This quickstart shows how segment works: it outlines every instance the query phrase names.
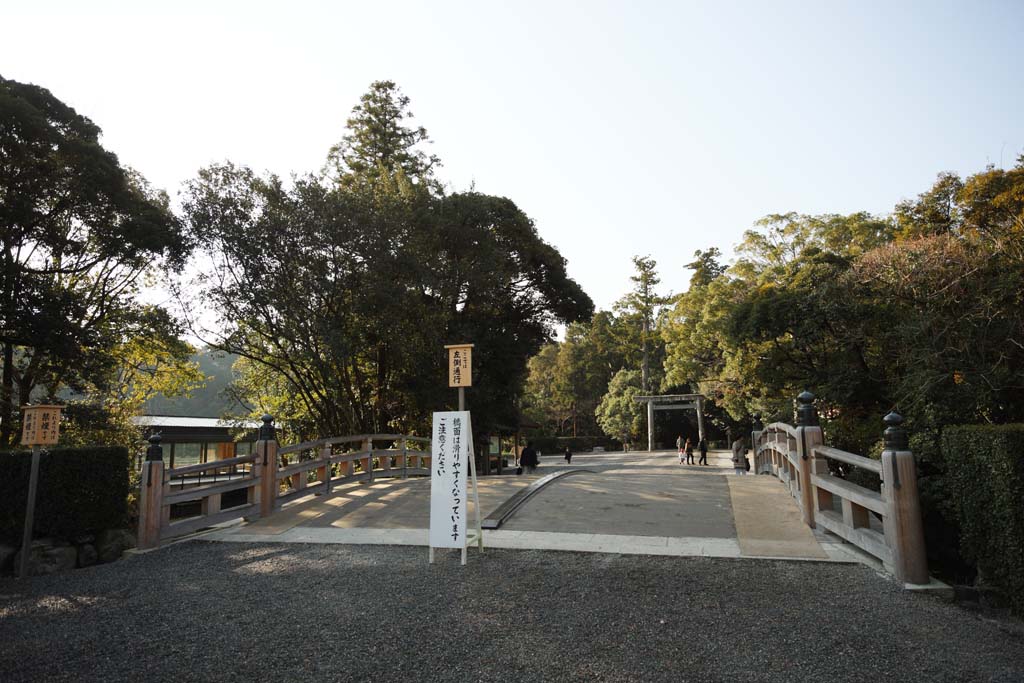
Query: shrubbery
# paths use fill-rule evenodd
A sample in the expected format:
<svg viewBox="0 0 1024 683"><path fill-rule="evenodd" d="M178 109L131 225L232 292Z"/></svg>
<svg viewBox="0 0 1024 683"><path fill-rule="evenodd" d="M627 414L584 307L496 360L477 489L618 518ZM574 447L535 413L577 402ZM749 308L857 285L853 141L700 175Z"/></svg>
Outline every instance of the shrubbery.
<svg viewBox="0 0 1024 683"><path fill-rule="evenodd" d="M981 425L949 427L942 431L941 445L946 473L945 481L961 530L962 549L967 559L976 563L982 583L995 587L1006 595L1015 611L1024 614L1024 423L996 426Z"/></svg>
<svg viewBox="0 0 1024 683"><path fill-rule="evenodd" d="M124 447L84 447L45 451L41 454L37 497L34 519L34 537L55 537L72 540L77 536L126 526L128 513L130 455ZM19 545L23 527L32 452L27 451L0 452L0 541Z"/></svg>

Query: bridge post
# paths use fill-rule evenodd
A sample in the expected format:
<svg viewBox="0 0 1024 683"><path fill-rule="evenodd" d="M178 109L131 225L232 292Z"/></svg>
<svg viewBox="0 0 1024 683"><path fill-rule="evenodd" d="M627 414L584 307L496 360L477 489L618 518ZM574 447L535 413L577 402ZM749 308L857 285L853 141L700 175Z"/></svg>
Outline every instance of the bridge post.
<svg viewBox="0 0 1024 683"><path fill-rule="evenodd" d="M332 466L330 462L330 458L332 454L332 446L329 443L320 450L320 456L324 461L324 466L318 469L318 478L323 484L322 491L324 495L329 495L332 490Z"/></svg>
<svg viewBox="0 0 1024 683"><path fill-rule="evenodd" d="M364 472L368 482L373 482L373 458L372 451L373 441L371 437L366 437L362 444L363 450L368 455L362 460Z"/></svg>
<svg viewBox="0 0 1024 683"><path fill-rule="evenodd" d="M278 489L276 476L278 468L278 444L272 415L264 414L261 419L263 423L259 431L259 439L255 445L256 458L253 464L254 470L259 481L259 505L261 517L267 517L274 511Z"/></svg>
<svg viewBox="0 0 1024 683"><path fill-rule="evenodd" d="M755 415L753 425L752 423L751 442L752 454L754 462L754 474L761 474L763 466L763 456L758 454L758 445L764 428L759 415Z"/></svg>
<svg viewBox="0 0 1024 683"><path fill-rule="evenodd" d="M811 528L815 528L815 518L816 502L811 478L813 474L827 473L827 463L819 461L812 451L814 447L823 444L823 435L818 420L817 412L813 405L814 395L805 389L797 398L799 405L797 412L797 433L796 443L798 470L799 499L804 522Z"/></svg>
<svg viewBox="0 0 1024 683"><path fill-rule="evenodd" d="M916 467L906 431L902 426L903 418L893 411L884 417L884 449L881 456L882 466L883 495L887 511L884 528L887 543L893 552L894 573L901 582L915 584L928 584L929 580L927 560L917 483Z"/></svg>
<svg viewBox="0 0 1024 683"><path fill-rule="evenodd" d="M165 472L162 457L161 435L155 434L149 437L150 445L147 449L146 458L141 471L140 486L138 534L138 548L143 549L154 548L160 546L160 535L163 518L162 512L163 502L164 476Z"/></svg>

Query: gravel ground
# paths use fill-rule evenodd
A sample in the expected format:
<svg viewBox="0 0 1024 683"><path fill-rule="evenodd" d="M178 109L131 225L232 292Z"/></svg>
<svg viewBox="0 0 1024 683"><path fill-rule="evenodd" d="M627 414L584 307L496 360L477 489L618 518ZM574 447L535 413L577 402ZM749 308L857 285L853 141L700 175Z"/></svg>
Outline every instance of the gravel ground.
<svg viewBox="0 0 1024 683"><path fill-rule="evenodd" d="M439 552L437 565L427 566L425 548L369 546L207 543L195 540L112 564L26 581L0 579L0 681L350 681L568 681L864 681L900 678L906 681L1024 681L1024 630L1018 622L994 622L931 597L908 594L865 567L830 564L491 550L460 567L457 553Z"/></svg>

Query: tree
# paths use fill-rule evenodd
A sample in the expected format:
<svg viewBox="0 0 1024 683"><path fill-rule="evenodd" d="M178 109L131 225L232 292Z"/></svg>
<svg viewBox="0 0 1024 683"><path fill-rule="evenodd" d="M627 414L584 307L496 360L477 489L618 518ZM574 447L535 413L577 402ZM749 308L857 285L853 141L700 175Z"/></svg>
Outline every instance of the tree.
<svg viewBox="0 0 1024 683"><path fill-rule="evenodd" d="M348 133L330 149L325 170L336 182L349 186L359 183L372 183L398 176L416 180L436 188L432 171L441 164L437 156L427 154L418 147L431 143L425 127L411 128L403 125L403 121L414 118L409 108L410 101L392 81L375 81L353 109L346 125Z"/></svg>
<svg viewBox="0 0 1024 683"><path fill-rule="evenodd" d="M697 249L694 254L694 261L686 265L686 268L694 271L690 281L690 288L706 286L724 273L728 269L720 263L721 253L716 246L704 251Z"/></svg>
<svg viewBox="0 0 1024 683"><path fill-rule="evenodd" d="M644 405L634 399L643 392L640 373L632 370L623 369L616 373L609 384L607 392L601 401L596 411L597 421L606 435L612 438L632 442L639 438L644 424Z"/></svg>
<svg viewBox="0 0 1024 683"><path fill-rule="evenodd" d="M3 262L0 266L0 331L3 369L0 384L0 443L13 444L19 418L17 406L36 398L55 400L62 390L106 389L117 376L120 348L129 343L148 314L133 298L143 276L159 261L180 265L189 249L178 221L169 210L167 196L151 189L141 176L121 167L116 156L99 145L100 128L40 87L0 78L0 238Z"/></svg>
<svg viewBox="0 0 1024 683"><path fill-rule="evenodd" d="M656 272L656 262L650 257L634 256L632 260L637 273L630 277L635 287L616 304L616 309L623 317L635 320L638 329L642 390L646 395L651 388L650 375L651 344L660 344L660 336L653 333L656 317L661 307L668 302L669 298L656 294L655 289L660 282Z"/></svg>
<svg viewBox="0 0 1024 683"><path fill-rule="evenodd" d="M189 186L184 208L194 237L215 260L192 289L221 315L216 330L198 330L212 347L243 356L242 373L257 372L269 380L260 385L274 390L276 405L285 406L304 436L426 429L428 413L451 403L453 394L446 386L442 345L466 340L476 344L474 388L469 397L477 433L516 422L515 402L525 378L527 360L551 337L553 324L589 318L593 303L566 274L564 258L539 237L532 222L511 200L469 192L444 196L408 179L418 157L378 152L390 162L369 166L359 150L403 148L392 140L406 114L407 98L398 98L396 104L350 120L337 183L328 188L315 177L298 178L288 187L277 176L260 177L247 168L227 164L204 169ZM361 105L365 114L383 93L392 96L395 89L376 84ZM243 377L239 385L253 387L252 377Z"/></svg>

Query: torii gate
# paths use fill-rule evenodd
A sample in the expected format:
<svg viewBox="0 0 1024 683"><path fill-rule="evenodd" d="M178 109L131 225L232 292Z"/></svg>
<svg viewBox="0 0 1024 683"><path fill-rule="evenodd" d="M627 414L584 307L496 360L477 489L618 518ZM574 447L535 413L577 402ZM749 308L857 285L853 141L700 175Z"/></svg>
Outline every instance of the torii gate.
<svg viewBox="0 0 1024 683"><path fill-rule="evenodd" d="M672 410L695 409L697 413L699 438L704 440L705 434L703 416L703 406L705 398L702 394L676 394L668 395L636 396L635 400L647 403L648 440L648 451L653 451L654 433L654 410Z"/></svg>

